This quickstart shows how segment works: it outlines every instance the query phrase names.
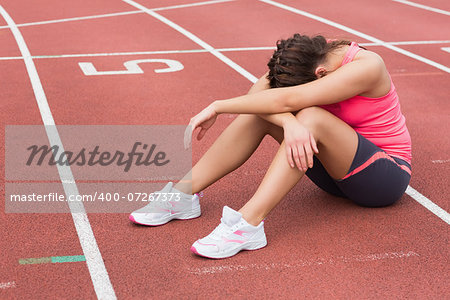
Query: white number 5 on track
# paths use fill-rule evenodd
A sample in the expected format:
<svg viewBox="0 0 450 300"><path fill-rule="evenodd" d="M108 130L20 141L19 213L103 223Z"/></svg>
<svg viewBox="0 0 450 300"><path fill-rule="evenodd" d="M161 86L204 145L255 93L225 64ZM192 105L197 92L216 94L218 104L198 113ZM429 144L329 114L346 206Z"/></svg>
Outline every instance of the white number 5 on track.
<svg viewBox="0 0 450 300"><path fill-rule="evenodd" d="M145 72L139 67L139 63L164 63L169 67L160 69L154 69L154 72L159 73L175 72L183 69L184 67L179 61L168 59L142 59L138 60L125 61L124 65L127 70L111 71L97 71L93 64L90 62L80 62L78 63L81 69L86 76L97 75L112 75L135 74L141 74Z"/></svg>

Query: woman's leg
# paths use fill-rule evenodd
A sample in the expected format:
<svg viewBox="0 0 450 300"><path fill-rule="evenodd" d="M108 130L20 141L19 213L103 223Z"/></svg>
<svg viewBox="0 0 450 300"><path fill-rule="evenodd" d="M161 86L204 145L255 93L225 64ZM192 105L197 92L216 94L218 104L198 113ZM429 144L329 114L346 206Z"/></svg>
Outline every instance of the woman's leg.
<svg viewBox="0 0 450 300"><path fill-rule="evenodd" d="M222 133L219 137L195 165L190 173L187 174L174 188L188 194L197 193L239 167L253 154L266 134L270 134L277 140L281 142L283 138L283 132L282 128L278 127L255 115L239 115Z"/></svg>
<svg viewBox="0 0 450 300"><path fill-rule="evenodd" d="M340 179L346 175L351 165L357 149L358 143L358 138L356 133L351 127L341 120L330 113L318 107L312 107L301 110L296 116L300 123L306 127L313 135L318 145L319 153L317 156L329 174L336 179ZM251 199L242 207L240 211L246 221L255 226L259 224L266 216L281 200L293 187L302 177L305 173L295 168L291 168L288 163L286 156L283 142L280 147L265 176L257 190Z"/></svg>
<svg viewBox="0 0 450 300"><path fill-rule="evenodd" d="M281 144L283 137L283 129L255 115L239 115L225 130L202 157L193 168L180 182L175 185L176 189L185 193L191 194L199 192L229 173L233 171L243 164L255 151L266 134L270 135ZM269 88L266 72L250 89L248 95Z"/></svg>

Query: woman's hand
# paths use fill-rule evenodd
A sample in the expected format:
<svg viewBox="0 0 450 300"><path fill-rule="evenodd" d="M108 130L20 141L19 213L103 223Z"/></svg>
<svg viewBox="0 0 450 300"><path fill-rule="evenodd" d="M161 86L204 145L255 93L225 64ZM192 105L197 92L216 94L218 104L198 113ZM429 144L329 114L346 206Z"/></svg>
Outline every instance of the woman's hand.
<svg viewBox="0 0 450 300"><path fill-rule="evenodd" d="M192 136L195 129L199 127L201 128L197 135L197 140L202 139L206 132L215 122L217 118L218 114L214 107L214 102L208 106L190 120L189 126L186 129L184 137L184 145L186 149L190 146L192 140Z"/></svg>
<svg viewBox="0 0 450 300"><path fill-rule="evenodd" d="M319 153L319 151L313 135L309 132L307 128L302 125L295 119L291 119L283 124L284 134L284 139L286 151L287 158L289 163L293 169L296 165L299 170L305 172L308 170L306 169L313 167L313 157L314 153Z"/></svg>

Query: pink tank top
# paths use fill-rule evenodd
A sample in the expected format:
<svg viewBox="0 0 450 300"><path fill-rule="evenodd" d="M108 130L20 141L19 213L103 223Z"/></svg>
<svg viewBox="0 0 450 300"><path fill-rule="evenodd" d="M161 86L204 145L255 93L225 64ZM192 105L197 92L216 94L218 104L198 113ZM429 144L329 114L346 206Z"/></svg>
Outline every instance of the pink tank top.
<svg viewBox="0 0 450 300"><path fill-rule="evenodd" d="M320 106L336 116L351 126L356 131L390 155L404 160L411 164L411 139L405 121L405 117L401 114L399 99L391 78L391 86L390 90L385 96L377 98L369 98L358 95L343 101L333 104ZM342 65L351 62L361 48L356 43L352 42L343 60Z"/></svg>

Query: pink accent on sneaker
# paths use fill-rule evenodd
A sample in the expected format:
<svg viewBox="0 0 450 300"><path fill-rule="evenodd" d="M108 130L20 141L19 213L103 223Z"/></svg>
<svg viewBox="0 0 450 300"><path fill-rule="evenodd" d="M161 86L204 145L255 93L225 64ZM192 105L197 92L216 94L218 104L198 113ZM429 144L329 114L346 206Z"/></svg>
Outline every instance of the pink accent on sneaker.
<svg viewBox="0 0 450 300"><path fill-rule="evenodd" d="M194 253L198 255L200 255L194 246L191 246L190 250Z"/></svg>
<svg viewBox="0 0 450 300"><path fill-rule="evenodd" d="M230 242L234 242L239 243L241 244L245 242L244 240L231 240L224 238L223 239L224 241L228 243Z"/></svg>
<svg viewBox="0 0 450 300"><path fill-rule="evenodd" d="M205 257L210 259L214 259L218 260L220 258L216 258L204 255L199 253L194 246L191 246L191 251L195 254L199 256Z"/></svg>
<svg viewBox="0 0 450 300"><path fill-rule="evenodd" d="M237 230L233 233L235 234L243 237L243 234L246 233L248 232L246 232L241 230Z"/></svg>
<svg viewBox="0 0 450 300"><path fill-rule="evenodd" d="M135 224L146 226L152 227L161 226L159 225L152 225L141 223L136 221L134 217L130 214L129 217L130 220ZM161 225L163 225L162 223Z"/></svg>
<svg viewBox="0 0 450 300"><path fill-rule="evenodd" d="M169 212L171 215L177 213L173 210L169 209L161 209L162 211Z"/></svg>
<svg viewBox="0 0 450 300"><path fill-rule="evenodd" d="M209 244L203 243L198 240L197 242L202 245L207 246L216 246L217 248L217 245L215 244Z"/></svg>
<svg viewBox="0 0 450 300"><path fill-rule="evenodd" d="M155 225L150 225L141 223L136 221L134 217L130 214L129 219L134 223L139 225L148 226L153 226Z"/></svg>
<svg viewBox="0 0 450 300"><path fill-rule="evenodd" d="M180 202L169 202L172 207L173 208L177 207L179 203Z"/></svg>

